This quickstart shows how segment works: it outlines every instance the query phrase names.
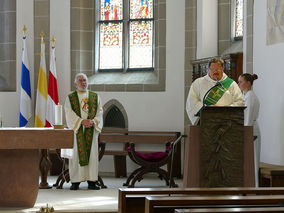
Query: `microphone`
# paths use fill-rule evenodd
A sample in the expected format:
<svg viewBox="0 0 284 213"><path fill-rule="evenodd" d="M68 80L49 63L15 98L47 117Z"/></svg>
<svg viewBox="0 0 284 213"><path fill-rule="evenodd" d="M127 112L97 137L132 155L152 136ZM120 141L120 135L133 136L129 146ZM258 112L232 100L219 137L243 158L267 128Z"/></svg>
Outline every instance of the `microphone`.
<svg viewBox="0 0 284 213"><path fill-rule="evenodd" d="M222 89L226 90L225 89L223 85L220 81L217 80L217 78L212 79L214 80L218 83L215 84L218 85L222 87Z"/></svg>

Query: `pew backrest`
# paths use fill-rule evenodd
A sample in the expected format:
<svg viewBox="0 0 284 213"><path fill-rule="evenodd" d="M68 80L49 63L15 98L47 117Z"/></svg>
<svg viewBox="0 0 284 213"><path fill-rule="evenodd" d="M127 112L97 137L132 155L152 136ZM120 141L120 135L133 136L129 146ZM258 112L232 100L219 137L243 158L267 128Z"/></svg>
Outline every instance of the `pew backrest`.
<svg viewBox="0 0 284 213"><path fill-rule="evenodd" d="M175 209L175 213L210 213L208 212L215 213L227 213L231 212L248 213L267 213L271 212L278 213L283 213L284 211L284 207L255 207L245 208L241 208L237 207L239 208L207 208L189 209Z"/></svg>
<svg viewBox="0 0 284 213"><path fill-rule="evenodd" d="M263 195L237 196L225 195L223 196L147 196L145 199L145 213L155 213L159 212L170 213L174 213L174 209L185 207L193 206L195 207L220 206L224 207L229 206L235 206L233 207L239 206L243 207L250 206L259 207L271 205L278 206L278 207L283 206L284 200L284 195Z"/></svg>
<svg viewBox="0 0 284 213"><path fill-rule="evenodd" d="M145 207L145 197L150 195L154 196L177 195L284 195L284 187L272 187L274 188L269 187L253 188L242 187L240 188L170 188L172 189L166 188L159 188L161 189L153 188L120 188L118 195L118 213L129 213L135 211L135 213L144 213Z"/></svg>

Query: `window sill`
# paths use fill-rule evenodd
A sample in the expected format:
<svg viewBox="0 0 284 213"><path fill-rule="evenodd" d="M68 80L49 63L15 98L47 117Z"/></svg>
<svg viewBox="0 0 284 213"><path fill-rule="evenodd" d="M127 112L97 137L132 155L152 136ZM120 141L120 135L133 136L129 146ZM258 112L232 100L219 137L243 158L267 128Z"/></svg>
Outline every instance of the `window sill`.
<svg viewBox="0 0 284 213"><path fill-rule="evenodd" d="M151 72L152 73L146 72L134 72L136 73L130 72L132 73L97 73L91 77L89 77L89 84L147 84L158 83L158 79L155 73Z"/></svg>
<svg viewBox="0 0 284 213"><path fill-rule="evenodd" d="M89 77L89 81L90 89L96 91L109 91L118 92L122 91L124 92L131 91L135 92L152 91L165 91L165 83L161 83L157 75L153 72L132 72L130 73L97 73L94 75Z"/></svg>

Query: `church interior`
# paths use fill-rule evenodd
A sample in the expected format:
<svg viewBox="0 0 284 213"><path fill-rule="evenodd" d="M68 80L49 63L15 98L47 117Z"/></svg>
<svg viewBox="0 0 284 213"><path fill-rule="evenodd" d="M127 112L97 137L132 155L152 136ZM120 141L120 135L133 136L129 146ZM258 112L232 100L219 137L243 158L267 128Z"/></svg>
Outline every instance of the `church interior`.
<svg viewBox="0 0 284 213"><path fill-rule="evenodd" d="M11 150L35 149L41 155L38 182L40 189L36 189L34 205L22 208L13 203L7 206L0 204L0 212L47 212L52 206L55 212L135 212L194 212L284 212L284 207L278 204L284 202L284 188L284 101L282 91L284 87L280 77L283 76L284 34L283 29L284 0L70 0L0 0L0 116L1 120L0 139L0 150L8 156ZM258 74L258 78L253 85L253 90L259 99L260 107L258 120L261 136L261 146L259 178L259 188L248 184L234 186L247 188L205 188L189 190L194 184L184 181L188 176L185 172L192 172L196 182L199 177L188 155L191 153L198 158L200 148L187 151L191 124L186 111L186 102L192 82L197 78L207 74L208 61L217 55L225 61L225 71L235 82L242 73ZM58 152L62 148L70 148L70 140L60 147L63 138L53 139L54 147L44 146L35 143L49 140L50 135L46 132L46 138L34 137L41 134L32 132L36 123L35 112L39 79L42 62L41 41L45 42L45 69L48 74L52 63L56 64L56 70L58 90L58 103L64 107L67 95L75 89L74 80L77 73L85 73L88 78L88 89L96 92L100 97L103 109L103 129L100 137L103 145L100 145L99 176L107 188L99 190L89 190L86 183L81 184L81 190L69 191L71 183L67 181L69 173L61 178L62 190L55 187L47 189L44 184L52 186L67 166L66 160L60 158ZM19 123L22 85L23 48L26 52L30 81L32 115L28 120L26 127L19 128ZM132 172L145 164L136 157L135 150L146 152L165 152L168 160L153 168L158 162L146 166L145 177L133 177ZM5 129L20 132L26 128L26 137L17 132L14 140L12 135L5 135ZM178 142L175 151L169 150L166 142ZM126 142L135 142L135 147L126 150ZM242 172L246 173L251 167L244 165ZM240 181L246 183L245 178L253 179L244 174ZM0 178L8 179L0 168ZM231 205L224 208L221 198ZM67 126L63 110L62 125ZM140 8L136 14L131 10L136 6ZM55 58L51 53L51 48L55 46ZM70 131L66 133L66 138L74 134ZM170 203L177 208L164 207ZM188 209L193 205L200 206L196 209ZM272 104L274 99L279 99L279 103ZM21 168L21 173L28 173L26 169ZM130 197L138 198L131 203ZM26 140L28 145L20 144ZM265 205L267 209L263 210L261 205ZM235 204L240 210L233 209ZM243 156L250 156L249 151ZM12 173L15 178L19 173ZM23 45L23 36L25 41L25 49ZM244 160L243 164L252 162ZM14 190L7 189L8 194ZM58 133L65 130L59 128ZM203 197L206 208L202 204ZM146 19L140 19L144 14ZM232 201L235 195L237 201Z"/></svg>

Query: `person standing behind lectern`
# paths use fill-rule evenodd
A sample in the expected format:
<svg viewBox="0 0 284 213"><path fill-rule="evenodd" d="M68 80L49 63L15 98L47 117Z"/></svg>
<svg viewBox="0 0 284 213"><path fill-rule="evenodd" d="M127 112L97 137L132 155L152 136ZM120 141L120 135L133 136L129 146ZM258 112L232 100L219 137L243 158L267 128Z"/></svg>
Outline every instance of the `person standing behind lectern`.
<svg viewBox="0 0 284 213"><path fill-rule="evenodd" d="M88 90L88 80L86 74L80 73L75 76L75 82L76 90L72 92L67 96L64 107L65 109L67 127L74 130L74 144L73 149L63 149L61 155L62 157L69 158L69 169L70 179L72 184L70 188L72 190L78 190L80 182L87 181L88 183L88 189L92 189L99 190L100 188L98 181L98 136L101 131L103 124L103 111L100 97L94 92Z"/></svg>
<svg viewBox="0 0 284 213"><path fill-rule="evenodd" d="M208 66L208 72L206 76L196 79L191 85L186 104L186 110L189 118L192 124L195 125L199 122L199 117L195 115L204 105L219 106L244 106L244 99L240 89L235 81L228 77L224 72L224 62L220 57L215 57L210 60ZM206 94L213 86L214 88L207 94ZM218 86L214 87L216 84L218 84ZM206 98L203 97L206 95Z"/></svg>
<svg viewBox="0 0 284 213"><path fill-rule="evenodd" d="M238 84L244 95L245 102L246 108L244 111L244 125L247 126L253 126L253 135L257 137L254 141L254 149L255 171L255 184L257 188L259 184L258 177L261 147L261 139L260 130L258 125L257 120L259 113L260 104L258 98L252 89L253 81L259 78L256 74L251 75L251 74L246 73L239 76L238 82Z"/></svg>

